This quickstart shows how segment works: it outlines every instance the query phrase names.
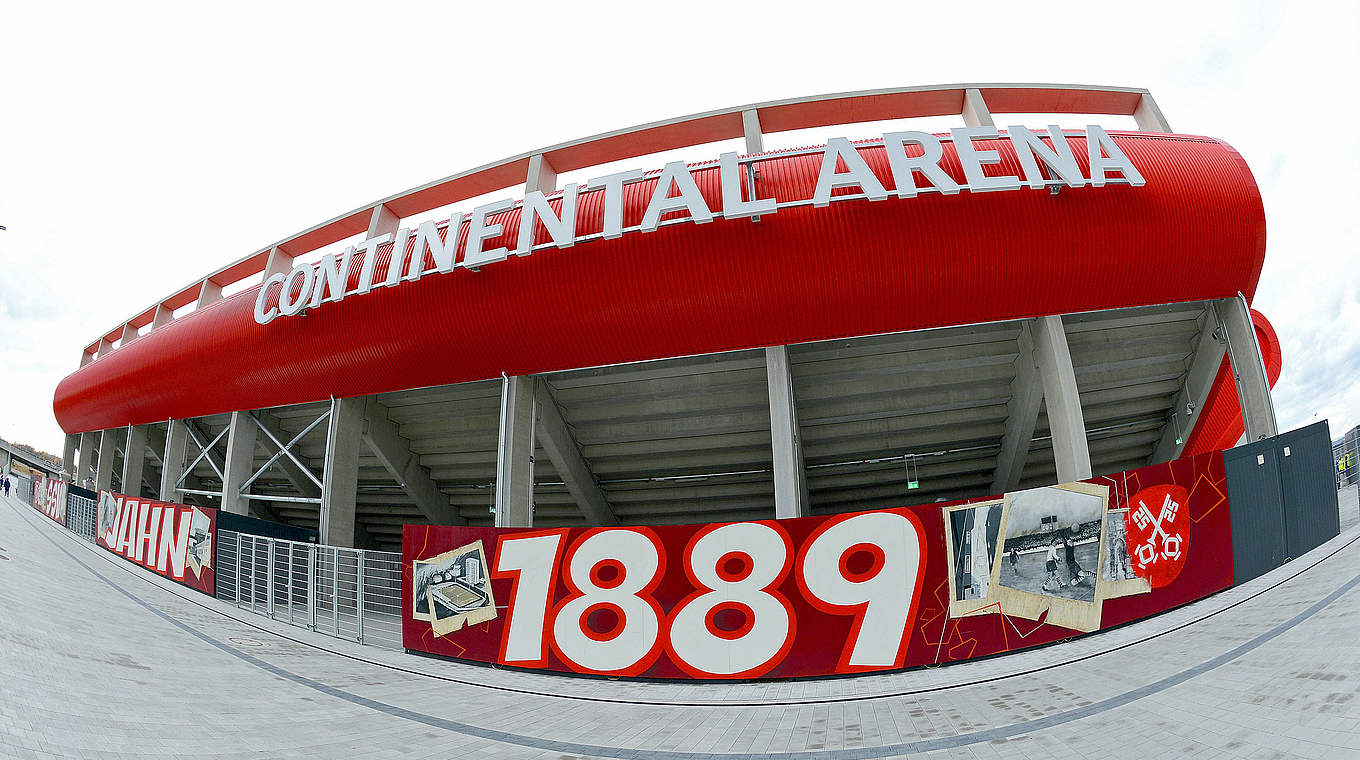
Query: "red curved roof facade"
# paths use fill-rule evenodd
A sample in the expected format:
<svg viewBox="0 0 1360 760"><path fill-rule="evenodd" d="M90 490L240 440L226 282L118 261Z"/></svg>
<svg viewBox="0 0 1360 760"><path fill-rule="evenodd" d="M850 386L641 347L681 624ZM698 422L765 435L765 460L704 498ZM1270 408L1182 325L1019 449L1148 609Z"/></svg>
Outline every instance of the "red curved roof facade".
<svg viewBox="0 0 1360 760"><path fill-rule="evenodd" d="M463 268L335 302L260 326L253 318L257 287L208 305L85 365L58 384L53 405L58 421L68 433L388 391L624 362L897 331L1144 305L1254 294L1265 253L1265 220L1260 194L1245 161L1225 142L1194 136L1115 132L1111 135L1146 179L1146 185L1029 190L834 202L829 206L784 208L760 218L680 224L533 253L471 271ZM822 156L793 152L760 161L757 195L791 201L811 198ZM639 223L656 180L625 186L624 226ZM578 210L578 235L600 231L603 194L582 192ZM694 167L693 176L711 208L722 208L717 164ZM975 141L979 149L999 150L1003 161L987 174L1023 174L1009 140ZM867 146L860 152L886 187L894 187L884 149ZM484 246L515 245L519 208L494 217L506 232ZM942 166L960 183L965 177L948 142ZM1068 138L1085 170L1084 139ZM377 271L384 272L391 245L378 251Z"/></svg>

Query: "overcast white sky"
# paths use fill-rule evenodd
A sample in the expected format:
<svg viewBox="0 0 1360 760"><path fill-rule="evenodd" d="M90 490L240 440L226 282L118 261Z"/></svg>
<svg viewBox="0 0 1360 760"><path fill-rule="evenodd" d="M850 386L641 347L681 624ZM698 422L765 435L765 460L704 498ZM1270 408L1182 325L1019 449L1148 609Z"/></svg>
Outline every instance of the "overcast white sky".
<svg viewBox="0 0 1360 760"><path fill-rule="evenodd" d="M1023 3L781 3L760 7L731 3L325 3L306 6L275 3L6 3L0 26L0 236L0 436L60 452L62 436L50 409L55 384L77 366L81 349L116 323L212 270L313 224L395 192L512 154L638 123L757 101L848 90L957 82L1053 82L1137 86L1152 90L1174 130L1223 138L1244 154L1262 188L1268 221L1268 254L1255 306L1272 319L1284 343L1284 371L1275 393L1282 429L1329 417L1334 436L1360 421L1360 259L1358 255L1360 14L1355 3L1153 3L1061 6Z"/></svg>

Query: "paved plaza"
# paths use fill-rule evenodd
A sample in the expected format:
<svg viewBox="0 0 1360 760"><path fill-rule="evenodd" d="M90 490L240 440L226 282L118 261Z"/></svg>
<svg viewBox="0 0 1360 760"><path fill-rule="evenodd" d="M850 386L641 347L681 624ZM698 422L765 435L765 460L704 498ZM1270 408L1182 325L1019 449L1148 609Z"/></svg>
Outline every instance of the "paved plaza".
<svg viewBox="0 0 1360 760"><path fill-rule="evenodd" d="M0 498L0 758L663 758L887 758L919 755L953 758L1360 758L1360 547L1354 490L1343 496L1342 535L1311 553L1243 586L1143 622L1028 652L932 669L860 678L749 684L664 684L571 678L464 665L360 646L270 621L153 577L71 535L15 499Z"/></svg>

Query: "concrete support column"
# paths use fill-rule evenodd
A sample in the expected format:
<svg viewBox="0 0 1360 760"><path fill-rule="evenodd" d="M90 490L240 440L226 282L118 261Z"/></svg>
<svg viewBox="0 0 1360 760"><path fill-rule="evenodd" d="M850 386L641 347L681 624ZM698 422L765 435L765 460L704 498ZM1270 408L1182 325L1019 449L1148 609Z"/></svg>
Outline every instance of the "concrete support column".
<svg viewBox="0 0 1360 760"><path fill-rule="evenodd" d="M535 378L522 376L504 378L503 382L498 451L495 502L496 508L495 523L496 527L530 527L533 523L533 459L535 443L535 403L534 392Z"/></svg>
<svg viewBox="0 0 1360 760"><path fill-rule="evenodd" d="M72 480L76 480L76 451L78 447L79 440L79 436L75 435L66 435L64 440L63 457L63 469L68 479Z"/></svg>
<svg viewBox="0 0 1360 760"><path fill-rule="evenodd" d="M1244 424L1246 441L1251 442L1274 436L1278 433L1276 419L1268 381L1255 331L1245 300L1240 296L1215 302L1215 310L1228 342L1228 351L1235 378Z"/></svg>
<svg viewBox="0 0 1360 760"><path fill-rule="evenodd" d="M1083 415L1067 340L1060 316L1053 315L1035 319L1032 330L1035 360L1042 382L1054 453L1058 483L1069 482L1091 478L1092 472Z"/></svg>
<svg viewBox="0 0 1360 760"><path fill-rule="evenodd" d="M365 400L361 398L332 399L331 414L329 418L319 524L321 544L349 547L355 546L358 463L363 433Z"/></svg>
<svg viewBox="0 0 1360 760"><path fill-rule="evenodd" d="M175 487L185 469L189 434L186 424L181 420L170 419L167 426L166 443L163 458L159 498L163 501L174 502L182 501Z"/></svg>
<svg viewBox="0 0 1360 760"><path fill-rule="evenodd" d="M76 484L87 488L91 486L93 482L90 474L94 467L94 460L96 444L96 434L92 432L84 432L79 435L79 458L78 471L73 480Z"/></svg>
<svg viewBox="0 0 1360 760"><path fill-rule="evenodd" d="M797 411L787 346L765 348L774 471L775 501L775 518L791 518L809 516L810 505Z"/></svg>
<svg viewBox="0 0 1360 760"><path fill-rule="evenodd" d="M116 455L116 436L122 430L105 430L100 433L98 458L96 464L95 491L111 490L113 466Z"/></svg>
<svg viewBox="0 0 1360 760"><path fill-rule="evenodd" d="M248 412L233 412L230 419L221 506L224 511L242 515L249 515L249 499L241 494L243 484L254 473L254 457L258 435L258 429Z"/></svg>
<svg viewBox="0 0 1360 760"><path fill-rule="evenodd" d="M1015 362L1016 377L1012 384L1012 396L1009 402L1006 427L997 459L997 464L990 490L994 495L1017 489L1029 454L1037 420L1044 401L1043 389L1035 359L1032 323L1026 321L1020 323L1020 330L1017 336L1017 358Z"/></svg>
<svg viewBox="0 0 1360 760"><path fill-rule="evenodd" d="M127 427L122 478L123 488L129 495L138 497L142 496L142 485L146 452L147 430L145 426L131 425Z"/></svg>

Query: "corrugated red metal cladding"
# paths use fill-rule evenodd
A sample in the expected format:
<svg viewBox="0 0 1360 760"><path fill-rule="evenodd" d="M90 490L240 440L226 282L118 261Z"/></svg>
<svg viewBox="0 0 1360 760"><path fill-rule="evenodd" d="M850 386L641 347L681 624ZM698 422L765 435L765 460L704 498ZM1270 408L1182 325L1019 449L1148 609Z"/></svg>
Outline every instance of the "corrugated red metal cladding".
<svg viewBox="0 0 1360 760"><path fill-rule="evenodd" d="M823 208L789 207L755 221L740 219L680 225L538 252L480 268L433 275L259 325L252 319L256 288L213 303L80 368L59 384L53 401L58 422L70 432L490 378L753 347L1053 314L1254 294L1264 258L1265 222L1259 191L1243 159L1226 143L1199 137L1115 133L1113 137L1147 179L1144 187L1065 188L1057 195L1035 190L844 201ZM821 155L773 155L758 165L758 195L798 201L813 196ZM655 178L626 186L624 225L639 224L655 185ZM601 229L604 194L590 191L579 198L578 235ZM695 180L712 209L721 208L718 168L695 168ZM978 146L1000 151L1004 161L988 173L1022 174L1008 140ZM519 208L495 217L506 233L486 246L515 245ZM894 187L882 147L861 152L886 187ZM944 166L958 181L965 178L947 142ZM376 281L383 281L390 247L379 252ZM1085 171L1085 144L1076 138L1072 144Z"/></svg>

